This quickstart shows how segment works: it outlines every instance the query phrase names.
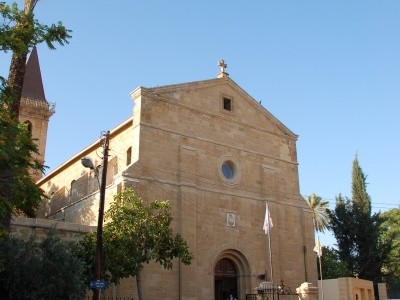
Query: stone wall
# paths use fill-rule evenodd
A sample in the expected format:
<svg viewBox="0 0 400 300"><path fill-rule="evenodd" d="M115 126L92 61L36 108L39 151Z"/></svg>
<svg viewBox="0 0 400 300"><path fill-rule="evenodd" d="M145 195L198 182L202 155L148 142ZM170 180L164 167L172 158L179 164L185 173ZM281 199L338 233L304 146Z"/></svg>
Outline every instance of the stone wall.
<svg viewBox="0 0 400 300"><path fill-rule="evenodd" d="M318 281L319 295L319 299L322 299L322 292L323 294L323 299L326 300L374 300L374 289L372 281L349 277L342 277L344 278L321 280Z"/></svg>
<svg viewBox="0 0 400 300"><path fill-rule="evenodd" d="M282 280L293 288L305 281L316 283L317 274L314 248L314 234L311 211L300 194L296 148L297 136L275 118L229 78L217 79L150 89L140 87L131 94L134 104L133 117L111 131L109 160L114 166L115 173L107 175L106 210L118 191L131 186L144 201L169 200L172 208L173 230L185 238L195 259L190 266L183 266L177 260L171 270L165 270L155 263L146 264L142 274L144 297L151 299L220 299L216 295L219 282L215 270L216 265L225 258L235 266L236 282L231 283L237 290L239 299L244 299L246 293L252 293L263 277L272 275L275 282ZM80 165L80 158L89 155L98 165L100 146L97 141L42 179L39 184L50 197L65 195L71 199L71 182L80 182L87 185L94 175ZM86 185L86 197L81 195L78 201L71 201L54 211L53 197L45 206L49 211L45 217L89 225L96 224L98 205L98 191L93 191ZM266 203L268 202L274 226L271 230L271 249L272 265L270 264L268 238L262 230ZM132 279L121 282L120 286L111 288L106 292L113 295L128 296L135 292ZM230 111L224 108L225 98L231 101ZM232 176L227 176L223 167L231 168ZM131 160L129 165L126 156L129 151Z"/></svg>
<svg viewBox="0 0 400 300"><path fill-rule="evenodd" d="M74 223L70 223L56 220L51 220L30 218L22 217L14 217L11 224L11 234L16 237L23 239L28 239L32 237L40 240L46 237L49 230L51 229L55 229L58 236L64 240L71 241L75 240L84 234L90 232L95 231L97 227L83 225Z"/></svg>

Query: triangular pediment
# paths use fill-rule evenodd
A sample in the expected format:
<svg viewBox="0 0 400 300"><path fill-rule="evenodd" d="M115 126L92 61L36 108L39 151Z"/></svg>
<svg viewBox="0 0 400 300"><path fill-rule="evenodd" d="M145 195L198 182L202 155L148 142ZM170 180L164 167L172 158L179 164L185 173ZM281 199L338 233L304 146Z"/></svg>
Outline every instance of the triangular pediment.
<svg viewBox="0 0 400 300"><path fill-rule="evenodd" d="M240 123L292 139L296 140L297 136L273 115L258 101L251 96L234 81L228 77L214 79L150 88L145 88L141 87L131 93L134 99L136 94L140 94L177 103L209 114L227 118ZM231 100L231 110L226 110L223 102Z"/></svg>

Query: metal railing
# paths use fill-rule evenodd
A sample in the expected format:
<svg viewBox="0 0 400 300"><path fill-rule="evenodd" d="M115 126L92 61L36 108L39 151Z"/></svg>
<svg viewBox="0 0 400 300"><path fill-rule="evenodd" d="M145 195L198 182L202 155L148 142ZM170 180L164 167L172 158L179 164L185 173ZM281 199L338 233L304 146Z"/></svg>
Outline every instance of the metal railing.
<svg viewBox="0 0 400 300"><path fill-rule="evenodd" d="M100 296L100 300L135 300L134 298L130 296L128 297L106 297ZM86 296L85 300L91 300L92 298L92 296Z"/></svg>
<svg viewBox="0 0 400 300"><path fill-rule="evenodd" d="M281 281L280 285L270 285L264 286L257 288L257 293L255 294L246 294L246 300L279 300L281 296L297 296L298 294L292 291L290 287L284 285L283 281Z"/></svg>

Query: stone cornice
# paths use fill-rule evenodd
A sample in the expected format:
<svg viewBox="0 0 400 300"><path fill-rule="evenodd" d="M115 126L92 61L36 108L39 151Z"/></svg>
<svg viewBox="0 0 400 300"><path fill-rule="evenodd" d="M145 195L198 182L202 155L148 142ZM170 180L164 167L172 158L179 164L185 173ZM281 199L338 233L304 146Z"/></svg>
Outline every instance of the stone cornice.
<svg viewBox="0 0 400 300"><path fill-rule="evenodd" d="M204 192L208 192L218 194L226 195L234 197L243 198L260 202L268 201L269 203L273 203L285 206L301 208L305 208L306 203L301 201L302 197L301 195L289 195L277 192L274 192L267 195L253 196L257 193L242 192L236 189L233 192L228 189L218 188L211 188L194 184L187 183L169 180L165 180L161 179L151 176L144 176L136 174L131 174L126 172L121 175L127 178L134 179L135 181L140 183L140 180L157 182L157 183L170 185L179 188L189 188ZM279 199L287 199L287 202L298 201L298 205L287 203L280 202ZM261 189L259 192L262 193Z"/></svg>
<svg viewBox="0 0 400 300"><path fill-rule="evenodd" d="M96 226L91 226L74 223L64 222L66 221L52 220L42 219L36 218L18 217L14 217L11 222L11 225L22 227L37 228L54 228L58 230L62 230L72 232L80 233L84 233L96 231Z"/></svg>
<svg viewBox="0 0 400 300"><path fill-rule="evenodd" d="M249 153L260 156L269 158L283 162L295 165L299 165L297 161L290 161L272 156L267 155L263 153L250 150L243 148L237 147L208 139L182 133L177 132L176 130L172 130L166 129L162 127L153 125L149 123L141 122L140 126L143 126L174 134L189 138L195 139L201 141L229 148Z"/></svg>

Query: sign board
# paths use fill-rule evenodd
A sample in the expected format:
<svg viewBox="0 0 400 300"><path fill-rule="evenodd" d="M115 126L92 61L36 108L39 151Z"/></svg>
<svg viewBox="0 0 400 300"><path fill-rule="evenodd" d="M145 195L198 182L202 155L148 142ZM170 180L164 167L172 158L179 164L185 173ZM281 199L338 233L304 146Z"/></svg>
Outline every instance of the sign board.
<svg viewBox="0 0 400 300"><path fill-rule="evenodd" d="M90 281L90 288L93 289L99 289L104 290L108 287L108 283L107 281L97 280L92 280L94 281Z"/></svg>

